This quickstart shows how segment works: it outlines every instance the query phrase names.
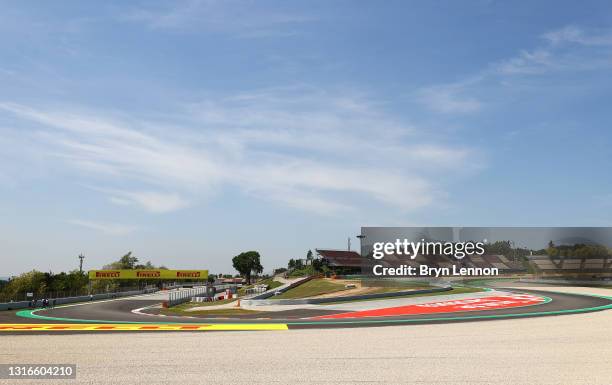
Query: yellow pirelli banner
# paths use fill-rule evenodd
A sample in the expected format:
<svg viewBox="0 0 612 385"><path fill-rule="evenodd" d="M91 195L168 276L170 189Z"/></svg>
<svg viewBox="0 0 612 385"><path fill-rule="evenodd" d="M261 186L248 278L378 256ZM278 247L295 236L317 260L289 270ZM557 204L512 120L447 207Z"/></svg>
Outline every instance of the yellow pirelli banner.
<svg viewBox="0 0 612 385"><path fill-rule="evenodd" d="M189 279L198 280L205 280L208 276L208 270L165 270L161 269L131 270L120 270L90 270L88 273L89 279L96 280L123 279L158 279L181 280Z"/></svg>

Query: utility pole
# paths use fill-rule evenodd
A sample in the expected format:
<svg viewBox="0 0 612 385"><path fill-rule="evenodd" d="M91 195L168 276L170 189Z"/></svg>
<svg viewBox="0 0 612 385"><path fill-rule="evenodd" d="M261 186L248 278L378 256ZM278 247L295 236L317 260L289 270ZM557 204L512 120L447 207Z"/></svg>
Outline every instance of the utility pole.
<svg viewBox="0 0 612 385"><path fill-rule="evenodd" d="M80 260L79 266L79 270L82 275L83 272L83 261L85 257L81 252L78 257Z"/></svg>
<svg viewBox="0 0 612 385"><path fill-rule="evenodd" d="M363 241L366 237L365 235L361 234L360 234L356 236L360 241L360 246L359 253L360 255L363 249Z"/></svg>
<svg viewBox="0 0 612 385"><path fill-rule="evenodd" d="M348 250L350 253L351 249L351 239L352 238L348 237Z"/></svg>

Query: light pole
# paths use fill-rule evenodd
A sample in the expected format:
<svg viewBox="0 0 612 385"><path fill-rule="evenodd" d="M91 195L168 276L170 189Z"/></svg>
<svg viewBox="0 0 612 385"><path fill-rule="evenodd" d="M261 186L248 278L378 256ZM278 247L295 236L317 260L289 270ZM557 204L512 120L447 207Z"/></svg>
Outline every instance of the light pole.
<svg viewBox="0 0 612 385"><path fill-rule="evenodd" d="M359 254L361 254L362 248L363 247L362 243L363 241L366 237L365 235L361 234L360 234L356 236L360 241L360 247Z"/></svg>
<svg viewBox="0 0 612 385"><path fill-rule="evenodd" d="M82 275L83 271L83 261L85 257L82 253L81 254L80 253L78 257L80 260L79 267L79 271Z"/></svg>

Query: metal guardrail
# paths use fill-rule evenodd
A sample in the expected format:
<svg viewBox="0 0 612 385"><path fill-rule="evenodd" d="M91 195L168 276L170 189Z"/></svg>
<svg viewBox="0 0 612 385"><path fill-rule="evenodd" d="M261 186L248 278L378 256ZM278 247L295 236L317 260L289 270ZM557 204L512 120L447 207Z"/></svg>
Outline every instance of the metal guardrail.
<svg viewBox="0 0 612 385"><path fill-rule="evenodd" d="M55 305L67 304L71 303L91 301L129 296L135 295L152 293L157 291L157 288L149 288L151 289L138 290L123 292L117 292L96 294L81 296L58 298L49 298L51 304L55 299ZM4 303L0 303L0 310L12 310L36 307L41 306L41 301L40 299L36 301L21 301Z"/></svg>
<svg viewBox="0 0 612 385"><path fill-rule="evenodd" d="M207 286L198 287L186 290L182 290L174 292L169 292L168 308L174 306L187 302L191 301L191 298L199 295L207 293Z"/></svg>

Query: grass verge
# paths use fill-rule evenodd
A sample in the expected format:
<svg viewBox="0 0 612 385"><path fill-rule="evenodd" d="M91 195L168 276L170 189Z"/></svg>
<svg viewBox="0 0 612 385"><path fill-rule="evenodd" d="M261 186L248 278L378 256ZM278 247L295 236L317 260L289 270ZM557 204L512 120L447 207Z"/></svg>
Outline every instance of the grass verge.
<svg viewBox="0 0 612 385"><path fill-rule="evenodd" d="M345 286L343 284L332 282L329 280L321 278L316 278L302 284L279 295L268 298L271 299L288 299L307 298L323 294L326 294L346 290Z"/></svg>
<svg viewBox="0 0 612 385"><path fill-rule="evenodd" d="M218 306L236 301L236 299L231 299L227 300L223 300L207 302L189 302L174 306L170 308L164 309L165 310L173 312L179 312L186 311L189 309L196 307Z"/></svg>
<svg viewBox="0 0 612 385"><path fill-rule="evenodd" d="M263 280L256 283L257 285L262 284L267 285L269 290L283 285L283 283L281 282L276 281L272 278L268 278ZM241 296L244 296L246 293L246 289L252 288L256 285L250 285L239 288L237 293Z"/></svg>
<svg viewBox="0 0 612 385"><path fill-rule="evenodd" d="M254 314L258 313L258 311L242 309L240 308L229 308L225 309L203 310L192 311L186 312L187 311L177 312L173 312L169 315L187 315L191 316L198 315L225 315L229 316L233 315Z"/></svg>
<svg viewBox="0 0 612 385"><path fill-rule="evenodd" d="M196 302L191 302L182 304L169 308L162 308L160 312L161 314L170 315L229 315L248 314L257 313L257 311L247 310L244 309L231 307L222 309L212 309L208 310L204 309L191 311L189 310L196 307L208 307L226 304L236 301L236 299L231 299L229 300L223 300L211 302L204 302L200 303Z"/></svg>
<svg viewBox="0 0 612 385"><path fill-rule="evenodd" d="M357 300L342 301L340 296L337 301L331 302L327 302L319 305L325 305L337 303L357 302L370 301L378 301L387 299L410 298L422 297L435 296L446 295L459 294L479 292L486 291L482 288L470 287L455 287L448 291L438 292L418 294L409 294L401 296L397 296L385 298L372 298Z"/></svg>

